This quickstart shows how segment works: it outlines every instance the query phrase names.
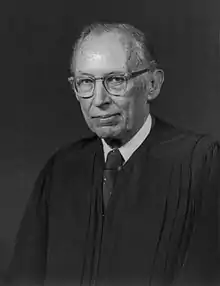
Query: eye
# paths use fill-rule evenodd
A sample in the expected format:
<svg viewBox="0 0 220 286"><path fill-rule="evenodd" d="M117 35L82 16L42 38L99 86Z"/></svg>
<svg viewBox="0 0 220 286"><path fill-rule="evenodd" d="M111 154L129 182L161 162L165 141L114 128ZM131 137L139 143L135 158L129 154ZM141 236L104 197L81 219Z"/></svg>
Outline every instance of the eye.
<svg viewBox="0 0 220 286"><path fill-rule="evenodd" d="M76 81L78 85L89 85L93 84L93 80L90 78L80 78L76 79Z"/></svg>
<svg viewBox="0 0 220 286"><path fill-rule="evenodd" d="M108 77L107 80L108 84L113 85L120 85L124 83L125 82L125 78L124 76L116 75L112 75Z"/></svg>

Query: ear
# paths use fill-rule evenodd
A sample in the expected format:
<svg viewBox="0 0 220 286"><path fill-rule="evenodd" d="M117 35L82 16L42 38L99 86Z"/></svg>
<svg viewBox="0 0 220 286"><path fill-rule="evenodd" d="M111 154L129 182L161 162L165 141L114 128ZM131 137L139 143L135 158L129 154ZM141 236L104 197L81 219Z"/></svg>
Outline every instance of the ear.
<svg viewBox="0 0 220 286"><path fill-rule="evenodd" d="M148 91L148 100L150 101L154 99L159 95L161 88L162 85L164 81L164 74L163 70L159 69L157 69L151 73L153 74L149 80Z"/></svg>
<svg viewBox="0 0 220 286"><path fill-rule="evenodd" d="M74 93L76 98L78 102L80 101L79 97L75 91Z"/></svg>

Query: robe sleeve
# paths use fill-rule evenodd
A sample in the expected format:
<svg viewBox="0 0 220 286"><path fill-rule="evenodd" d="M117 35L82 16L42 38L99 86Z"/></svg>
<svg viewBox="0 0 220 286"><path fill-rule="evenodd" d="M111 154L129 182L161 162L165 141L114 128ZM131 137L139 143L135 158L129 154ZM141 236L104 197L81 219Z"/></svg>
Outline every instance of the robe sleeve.
<svg viewBox="0 0 220 286"><path fill-rule="evenodd" d="M220 142L219 142L215 144L212 150L212 154L213 154L212 158L213 158L211 167L212 165L211 171L213 170L210 177L214 191L215 191L217 203L217 211L218 215L217 219L218 235L218 246L216 255L217 257L216 277L216 282L214 278L216 285L220 285Z"/></svg>
<svg viewBox="0 0 220 286"><path fill-rule="evenodd" d="M48 212L47 203L47 196L49 191L51 178L51 171L53 163L53 159L51 158L40 173L36 181L27 203L14 243L14 252L6 274L5 285L27 286L38 286L42 285L45 277L47 248L47 225L48 221L47 210Z"/></svg>
<svg viewBox="0 0 220 286"><path fill-rule="evenodd" d="M206 189L206 193L204 196L205 200L209 198L209 193L213 194L214 200L216 200L216 204L212 204L216 210L215 211L217 217L216 220L213 216L213 220L217 222L216 225L217 231L216 229L217 237L216 258L216 262L214 265L214 275L212 282L214 286L220 285L220 142L215 141L209 147L205 157L205 165L208 166L208 176L207 174L208 180L208 186L210 186Z"/></svg>
<svg viewBox="0 0 220 286"><path fill-rule="evenodd" d="M214 286L220 285L220 144L215 140L209 138L205 138L199 142L193 153L193 160L192 169L196 175L196 170L199 170L196 177L195 197L195 210L197 214L197 218L187 255L185 262L176 280L172 285L179 286L207 286L205 285Z"/></svg>
<svg viewBox="0 0 220 286"><path fill-rule="evenodd" d="M197 244L203 245L203 247L199 248L201 253L201 257L198 250L198 256L200 259L194 267L194 270L200 263L205 267L201 267L199 275L204 279L202 285L206 285L215 286L220 285L220 209L219 211L220 205L220 143L212 138L207 145L203 144L207 147L203 154L202 166L203 172L200 178L202 192L201 194L202 202L200 226L197 228L202 230L198 236ZM206 244L202 244L202 241L206 242Z"/></svg>

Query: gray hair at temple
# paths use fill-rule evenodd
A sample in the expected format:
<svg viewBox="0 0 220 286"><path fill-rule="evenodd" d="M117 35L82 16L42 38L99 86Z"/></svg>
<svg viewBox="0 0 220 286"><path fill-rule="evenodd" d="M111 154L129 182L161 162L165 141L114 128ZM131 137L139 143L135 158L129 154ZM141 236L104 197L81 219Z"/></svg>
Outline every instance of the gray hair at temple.
<svg viewBox="0 0 220 286"><path fill-rule="evenodd" d="M73 47L73 52L71 58L71 62L70 69L71 73L74 73L75 67L75 60L76 54L78 50L87 37L92 34L99 35L110 32L115 32L121 36L120 39L127 53L127 63L128 71L135 67L136 68L147 66L153 70L157 69L157 62L152 43L150 42L149 35L148 37L141 31L133 26L129 24L123 23L93 23L93 24L86 26L82 31L79 37ZM136 62L131 66L131 62Z"/></svg>

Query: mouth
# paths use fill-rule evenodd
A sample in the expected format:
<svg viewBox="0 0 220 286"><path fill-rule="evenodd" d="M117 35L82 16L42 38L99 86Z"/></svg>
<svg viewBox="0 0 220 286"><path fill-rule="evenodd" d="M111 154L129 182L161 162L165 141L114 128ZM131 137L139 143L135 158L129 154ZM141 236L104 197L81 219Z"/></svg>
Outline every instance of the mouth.
<svg viewBox="0 0 220 286"><path fill-rule="evenodd" d="M104 125L113 125L117 124L117 118L119 115L119 113L115 114L110 114L99 116L94 117L94 119L98 120L99 124Z"/></svg>
<svg viewBox="0 0 220 286"><path fill-rule="evenodd" d="M97 116L92 117L94 118L103 119L109 118L112 118L120 114L118 113L114 114L109 114Z"/></svg>

